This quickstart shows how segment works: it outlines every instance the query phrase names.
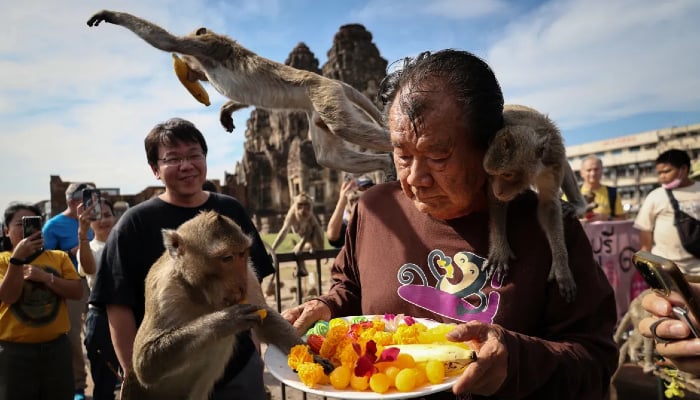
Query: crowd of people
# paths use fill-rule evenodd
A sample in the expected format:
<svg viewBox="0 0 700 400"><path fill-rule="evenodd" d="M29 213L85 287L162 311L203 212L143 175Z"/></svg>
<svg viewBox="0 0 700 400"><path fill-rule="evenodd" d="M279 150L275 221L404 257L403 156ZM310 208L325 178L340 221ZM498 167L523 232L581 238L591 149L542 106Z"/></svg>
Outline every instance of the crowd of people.
<svg viewBox="0 0 700 400"><path fill-rule="evenodd" d="M593 255L584 224L628 219L616 189L602 184L603 162L597 157L588 157L581 163L582 193L590 202L589 213L581 218L563 217L569 265L580 293L572 303L564 301L555 282L548 280L551 264L548 240L538 226L535 194L528 190L510 201L508 219L509 245L516 256L503 276L489 277L482 268L489 250L489 178L481 164L494 134L502 127L503 95L493 70L481 59L468 51L444 50L408 58L381 82L378 97L383 102L398 180L379 184L364 176L350 176L340 184L337 203L325 230L329 244L340 249L330 269L331 289L281 313L301 334L315 322L341 316L403 314L459 324L448 336L451 341L468 341L477 349L478 361L469 365L449 391L428 395L425 399L485 398L556 399L603 399L618 365L617 348L612 335L617 322L615 293ZM207 186L207 145L203 134L188 120L173 118L155 125L144 139L147 162L154 177L162 182L165 191L127 210L116 223L114 206L107 198L91 204L83 203L83 190L96 189L90 183L72 183L66 190L67 209L46 222L41 231L24 236L23 217L42 216L34 205L15 203L5 209L3 227L5 242L0 261L0 398L84 400L88 369L94 384L92 398L113 400L123 379L130 379L135 334L144 316L144 278L164 249L162 229L174 229L203 210L214 210L233 219L251 239L250 261L260 281L276 271L250 215L236 199ZM672 149L661 153L655 163L661 187L648 194L633 222L639 232L640 248L672 260L687 274L700 274L700 260L682 246L674 225L674 198L679 208L696 217L700 208L700 184L690 180L690 158L685 151ZM673 317L672 306L682 304L681 297L650 294L642 302L651 315L639 324L640 333L658 340L657 352L682 370L700 375L700 340L691 339L689 327ZM222 378L214 385L211 399L264 398L263 362L251 331L242 332ZM447 277L446 266L459 272ZM700 284L693 287L700 297Z"/></svg>

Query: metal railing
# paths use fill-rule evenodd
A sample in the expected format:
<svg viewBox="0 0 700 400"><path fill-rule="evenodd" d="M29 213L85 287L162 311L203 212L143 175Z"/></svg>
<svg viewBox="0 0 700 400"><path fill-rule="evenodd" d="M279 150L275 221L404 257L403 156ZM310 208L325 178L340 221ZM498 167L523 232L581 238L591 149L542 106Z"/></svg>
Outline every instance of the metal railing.
<svg viewBox="0 0 700 400"><path fill-rule="evenodd" d="M334 259L339 254L339 249L327 249L314 251L314 253L304 252L297 255L293 253L281 253L277 254L267 246L272 259L275 269L274 279L275 283L275 295L278 312L282 311L280 262L296 262L298 272L301 264L305 265L306 260L315 260L316 271L316 293L322 294L322 281L321 260ZM303 301L302 278L299 274L295 274L297 304L301 304ZM281 398L286 400L286 385L280 381L281 394ZM307 400L307 392L302 392L303 399Z"/></svg>
<svg viewBox="0 0 700 400"><path fill-rule="evenodd" d="M322 293L321 264L321 260L334 259L339 252L339 249L325 249L312 252L314 253L304 252L297 255L293 253L283 253L275 254L273 250L269 252L272 258L275 269L275 280L277 309L280 313L282 311L281 296L281 290L280 263L285 262L296 262L298 271L301 264L308 260L316 260L316 275L318 278L316 282L317 293ZM297 304L301 304L303 299L302 288L302 277L297 274L295 275L296 283Z"/></svg>

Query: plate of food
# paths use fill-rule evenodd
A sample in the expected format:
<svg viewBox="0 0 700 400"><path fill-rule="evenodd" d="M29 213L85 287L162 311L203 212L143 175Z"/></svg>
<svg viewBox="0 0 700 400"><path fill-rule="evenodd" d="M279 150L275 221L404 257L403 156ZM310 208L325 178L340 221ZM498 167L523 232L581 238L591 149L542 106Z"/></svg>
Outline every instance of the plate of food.
<svg viewBox="0 0 700 400"><path fill-rule="evenodd" d="M328 322L320 321L310 329L305 337L310 348L318 352L321 345L317 342L319 335L327 339L340 329L347 329L348 335L355 338L363 344L354 346L359 358L366 357L359 353L369 353L375 351L375 344L370 344L362 332L373 328L382 332L374 335L374 339L385 344L376 346L381 354L373 354L368 368L366 359L362 369L366 375L383 374L391 376L389 387L380 392L376 391L377 386L368 386L363 390L337 384L338 380L331 378L327 375L318 382L309 384L308 379L302 379L297 371L290 367L290 358L274 346L268 346L264 356L264 362L269 372L277 379L286 385L307 393L333 398L348 399L409 399L449 390L465 367L476 358L476 353L466 345L447 342L443 335L456 325L442 323L428 319L389 315L383 316L366 316L337 318ZM337 369L341 364L348 366L347 355L339 348L334 352L326 347L320 353L325 355L332 354L329 358ZM409 364L400 366L398 354L407 354L411 355ZM399 374L406 376L412 376L410 386L400 385ZM401 371L405 367L412 370L423 370L415 375L407 375ZM350 367L351 372L359 371L358 366L361 362L356 360ZM388 366L396 366L393 373L389 372ZM401 363L405 364L405 356L401 356ZM337 328L344 322L346 328ZM441 370L436 377L435 369ZM412 337L421 339L418 343ZM406 341L415 343L405 345ZM403 386L400 391L396 386ZM367 373L370 369L374 373Z"/></svg>

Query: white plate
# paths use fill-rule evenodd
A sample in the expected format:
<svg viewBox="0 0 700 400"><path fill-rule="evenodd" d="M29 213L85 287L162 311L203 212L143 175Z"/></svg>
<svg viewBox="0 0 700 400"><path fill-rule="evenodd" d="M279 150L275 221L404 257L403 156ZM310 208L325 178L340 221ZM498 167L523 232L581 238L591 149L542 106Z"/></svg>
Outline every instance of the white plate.
<svg viewBox="0 0 700 400"><path fill-rule="evenodd" d="M304 392L327 397L352 400L357 399L365 400L374 399L406 399L424 396L428 394L449 390L458 377L458 376L449 377L442 383L435 385L424 385L414 391L408 392L400 392L393 388L387 392L382 394L373 392L369 389L366 391L344 390L338 390L329 385L316 385L313 389L301 382L297 374L288 366L287 357L276 347L271 345L267 347L264 357L264 361L268 370L276 379L289 386ZM438 324L438 322L429 319L417 318L413 319L424 324L429 328ZM356 317L345 317L345 321ZM366 316L371 320L375 316Z"/></svg>

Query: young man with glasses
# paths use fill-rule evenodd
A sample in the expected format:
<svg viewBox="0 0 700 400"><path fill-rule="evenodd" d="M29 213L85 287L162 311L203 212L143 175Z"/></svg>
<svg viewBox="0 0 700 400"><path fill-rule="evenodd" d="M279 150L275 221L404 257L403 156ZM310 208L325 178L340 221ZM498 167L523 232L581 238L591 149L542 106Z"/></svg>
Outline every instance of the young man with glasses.
<svg viewBox="0 0 700 400"><path fill-rule="evenodd" d="M233 197L201 190L207 176L206 156L208 148L203 135L191 122L176 117L155 126L145 138L145 148L148 162L155 177L163 182L166 190L159 195L129 209L121 218L109 236L100 261L89 304L106 308L115 351L126 376L132 364L132 354L135 335L144 315L144 280L152 264L160 257L164 250L161 229L174 229L204 210L213 210L233 219L254 240L250 252L251 260L260 280L274 271L270 258L257 231L242 205ZM212 399L234 398L237 392L260 393L260 398L265 395L262 378L263 364L250 336L250 331L239 336L238 344L224 375L216 385Z"/></svg>

